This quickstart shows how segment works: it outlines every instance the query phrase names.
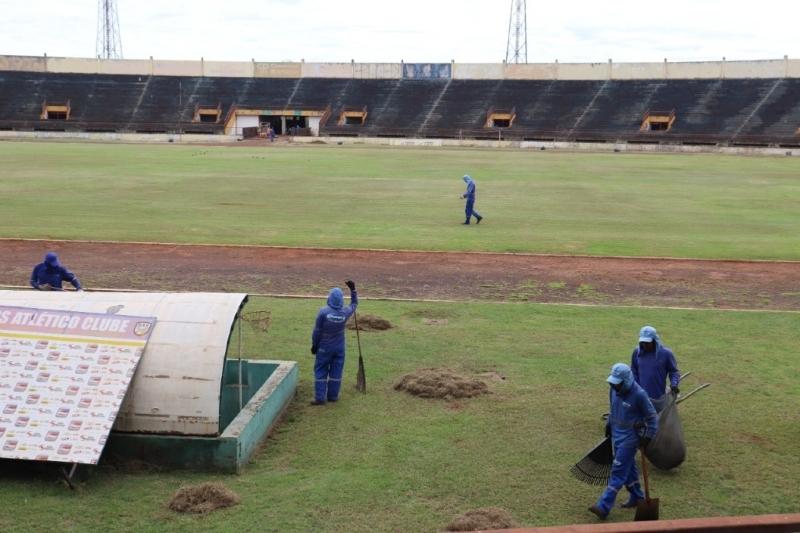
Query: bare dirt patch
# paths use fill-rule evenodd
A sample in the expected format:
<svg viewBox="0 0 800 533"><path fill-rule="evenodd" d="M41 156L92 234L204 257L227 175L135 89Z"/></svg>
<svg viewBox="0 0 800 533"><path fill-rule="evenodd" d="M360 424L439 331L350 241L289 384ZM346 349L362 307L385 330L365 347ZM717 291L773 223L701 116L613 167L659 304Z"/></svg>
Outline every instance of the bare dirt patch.
<svg viewBox="0 0 800 533"><path fill-rule="evenodd" d="M357 319L359 331L383 331L393 328L392 324L387 320L373 315L366 314L364 315L359 315ZM355 320L354 320L347 323L347 329L354 330L356 329Z"/></svg>
<svg viewBox="0 0 800 533"><path fill-rule="evenodd" d="M181 487L169 502L168 507L175 512L184 513L203 514L211 512L217 509L233 506L240 502L240 498L236 493L225 487L222 483L214 482L208 482L198 485Z"/></svg>
<svg viewBox="0 0 800 533"><path fill-rule="evenodd" d="M55 251L86 287L165 291L198 290L319 296L324 303L323 287L331 287L350 277L365 288L360 296L422 299L512 301L705 308L800 310L800 292L797 288L800 262L721 261L642 258L588 257L478 253L402 252L358 250L333 250L231 246L108 243L96 242L0 240L0 284L27 286L32 267L41 261L45 251ZM419 319L444 319L453 317L439 316L420 309Z"/></svg>
<svg viewBox="0 0 800 533"><path fill-rule="evenodd" d="M424 368L405 375L398 379L394 386L395 390L407 392L415 396L426 398L451 400L453 399L470 398L489 393L488 385L482 380L463 376L450 369L434 368Z"/></svg>
<svg viewBox="0 0 800 533"><path fill-rule="evenodd" d="M488 507L470 511L452 521L446 528L446 531L473 531L484 530L505 529L517 527L518 525L507 511L501 508L493 507Z"/></svg>

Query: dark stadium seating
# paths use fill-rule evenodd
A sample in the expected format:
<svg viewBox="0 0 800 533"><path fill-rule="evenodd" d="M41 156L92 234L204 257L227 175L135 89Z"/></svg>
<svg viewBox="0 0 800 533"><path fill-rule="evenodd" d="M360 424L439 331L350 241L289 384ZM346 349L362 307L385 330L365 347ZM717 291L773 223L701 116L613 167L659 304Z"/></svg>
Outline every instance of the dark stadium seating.
<svg viewBox="0 0 800 533"><path fill-rule="evenodd" d="M224 122L192 122L197 107L220 108L222 120L233 106L280 110L329 110L320 130L327 135L526 139L756 145L800 145L800 79L734 79L595 81L402 79L392 80L300 78L229 78L62 74L0 71L0 129L141 132L223 133ZM655 111L675 114L675 119L669 131L639 131L646 113ZM41 120L42 106L43 102L70 103L70 120ZM488 111L495 109L515 112L511 128L486 128ZM342 111L367 110L364 124L338 124Z"/></svg>

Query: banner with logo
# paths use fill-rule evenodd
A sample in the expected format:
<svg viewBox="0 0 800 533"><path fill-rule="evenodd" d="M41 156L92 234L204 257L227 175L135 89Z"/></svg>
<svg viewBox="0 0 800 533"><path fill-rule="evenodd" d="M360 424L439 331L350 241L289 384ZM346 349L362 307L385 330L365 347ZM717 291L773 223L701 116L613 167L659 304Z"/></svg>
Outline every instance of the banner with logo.
<svg viewBox="0 0 800 533"><path fill-rule="evenodd" d="M141 317L4 306L0 305L0 458L87 464L97 463L156 321L155 317Z"/></svg>

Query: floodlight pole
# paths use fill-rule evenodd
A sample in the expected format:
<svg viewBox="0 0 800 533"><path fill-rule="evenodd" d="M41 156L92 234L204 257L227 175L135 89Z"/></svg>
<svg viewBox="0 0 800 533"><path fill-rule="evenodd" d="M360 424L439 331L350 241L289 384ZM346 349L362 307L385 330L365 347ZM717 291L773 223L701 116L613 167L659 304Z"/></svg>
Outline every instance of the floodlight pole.
<svg viewBox="0 0 800 533"><path fill-rule="evenodd" d="M523 63L527 64L528 60L527 55L527 19L526 0L512 0L508 31L507 48L505 60L506 63ZM512 36L514 43L512 50Z"/></svg>
<svg viewBox="0 0 800 533"><path fill-rule="evenodd" d="M98 14L96 44L96 57L103 59L121 59L123 58L116 0L98 0Z"/></svg>

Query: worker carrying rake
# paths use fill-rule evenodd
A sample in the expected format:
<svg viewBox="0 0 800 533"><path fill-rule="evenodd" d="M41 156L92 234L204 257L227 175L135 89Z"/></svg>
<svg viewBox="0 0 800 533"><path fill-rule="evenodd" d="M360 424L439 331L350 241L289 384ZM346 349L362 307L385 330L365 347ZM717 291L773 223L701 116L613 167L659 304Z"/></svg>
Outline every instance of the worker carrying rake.
<svg viewBox="0 0 800 533"><path fill-rule="evenodd" d="M665 384L667 377L669 378L670 392L676 395L679 393L680 374L674 354L669 348L663 345L655 328L651 326L645 326L640 329L638 346L633 350L631 358L631 368L635 380L647 393L657 412L661 412L667 405L667 399Z"/></svg>
<svg viewBox="0 0 800 533"><path fill-rule="evenodd" d="M350 291L350 306L344 307L344 296L342 290L338 287L331 289L327 301L327 305L318 311L312 335L311 353L316 356L314 368L315 382L314 399L310 404L317 406L338 400L341 387L345 358L345 325L349 318L355 313L358 303L358 298L355 284L351 279L345 282Z"/></svg>
<svg viewBox="0 0 800 533"><path fill-rule="evenodd" d="M629 500L620 507L627 508L636 508L638 502L645 499L639 480L639 472L635 461L637 449L645 449L652 438L656 435L658 427L658 419L655 409L643 388L635 382L633 373L627 364L617 363L613 367L606 381L610 384L610 412L606 427L606 435L612 439L614 455L609 484L597 502L588 509L600 519L606 519L614 504L618 493L624 487L629 491Z"/></svg>

